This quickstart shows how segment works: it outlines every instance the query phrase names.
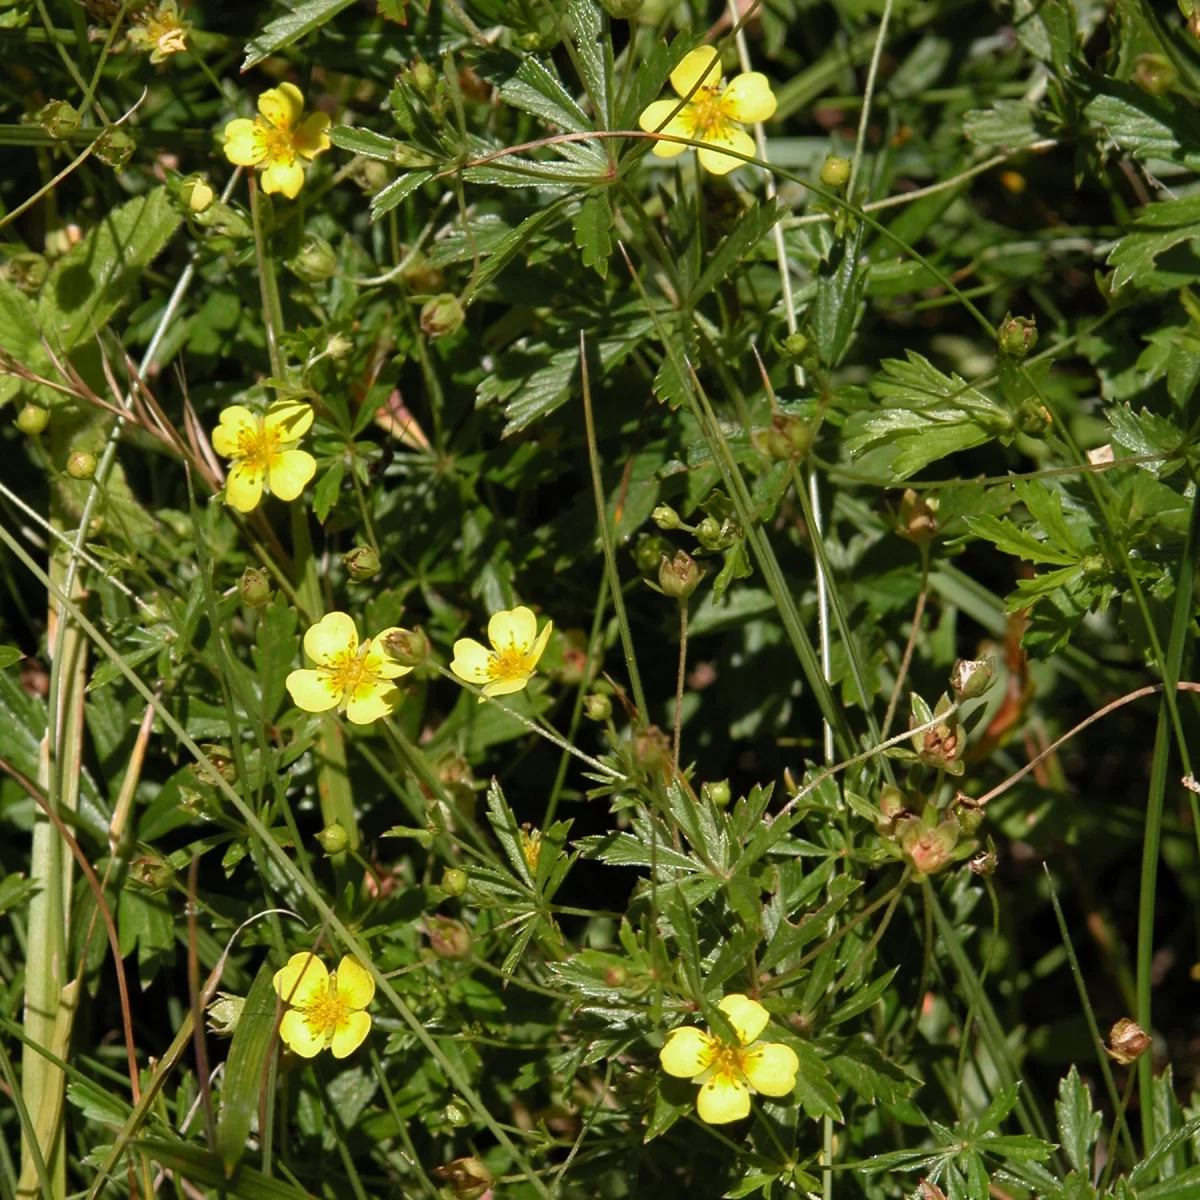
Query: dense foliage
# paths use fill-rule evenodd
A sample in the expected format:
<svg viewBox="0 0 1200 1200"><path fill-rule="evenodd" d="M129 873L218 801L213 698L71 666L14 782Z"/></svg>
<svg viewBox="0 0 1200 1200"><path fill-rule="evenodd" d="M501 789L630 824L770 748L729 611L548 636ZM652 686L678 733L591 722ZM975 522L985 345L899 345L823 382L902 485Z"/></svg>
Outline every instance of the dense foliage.
<svg viewBox="0 0 1200 1200"><path fill-rule="evenodd" d="M1200 513L1200 4L1195 0L730 0L325 0L249 5L142 0L0 0L0 570L0 1197L594 1197L839 1196L1181 1200L1200 1195L1200 808L1193 771Z"/></svg>

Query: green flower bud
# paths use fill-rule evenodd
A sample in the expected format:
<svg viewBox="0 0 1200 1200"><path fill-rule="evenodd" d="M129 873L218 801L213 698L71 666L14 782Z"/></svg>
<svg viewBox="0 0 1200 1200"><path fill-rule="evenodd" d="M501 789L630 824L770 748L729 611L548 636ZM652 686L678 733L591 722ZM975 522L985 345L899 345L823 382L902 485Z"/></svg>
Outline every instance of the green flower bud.
<svg viewBox="0 0 1200 1200"><path fill-rule="evenodd" d="M429 940L430 947L439 958L450 959L462 959L470 956L472 940L470 932L462 922L436 915L426 918L425 933Z"/></svg>
<svg viewBox="0 0 1200 1200"><path fill-rule="evenodd" d="M174 877L175 872L165 858L155 852L133 859L129 865L129 881L132 886L144 889L153 894L160 893L170 885Z"/></svg>
<svg viewBox="0 0 1200 1200"><path fill-rule="evenodd" d="M692 556L680 549L670 560L665 554L660 559L658 575L659 586L666 595L682 600L690 596L696 589L705 574Z"/></svg>
<svg viewBox="0 0 1200 1200"><path fill-rule="evenodd" d="M820 170L820 182L828 188L841 188L845 186L851 176L851 162L846 158L828 153Z"/></svg>
<svg viewBox="0 0 1200 1200"><path fill-rule="evenodd" d="M454 334L461 328L465 320L465 312L457 297L450 293L442 293L425 303L421 310L419 320L422 331L428 336L435 339Z"/></svg>
<svg viewBox="0 0 1200 1200"><path fill-rule="evenodd" d="M94 153L96 158L116 171L120 171L124 169L136 148L136 140L122 128L113 126L103 132L97 141Z"/></svg>
<svg viewBox="0 0 1200 1200"><path fill-rule="evenodd" d="M469 885L469 877L467 872L460 868L449 867L444 870L441 882L441 888L448 896L460 897L466 893Z"/></svg>
<svg viewBox="0 0 1200 1200"><path fill-rule="evenodd" d="M271 602L272 592L267 573L263 570L247 567L239 580L238 587L243 603L253 609L263 608Z"/></svg>
<svg viewBox="0 0 1200 1200"><path fill-rule="evenodd" d="M787 414L777 414L768 428L751 431L751 444L763 455L775 461L802 461L811 447L813 436L811 428L805 421Z"/></svg>
<svg viewBox="0 0 1200 1200"><path fill-rule="evenodd" d="M96 455L87 451L74 451L68 457L66 465L66 473L72 478L78 480L88 480L94 476L98 464Z"/></svg>
<svg viewBox="0 0 1200 1200"><path fill-rule="evenodd" d="M1160 96L1170 91L1176 84L1178 77L1176 69L1169 59L1162 55L1151 53L1138 55L1135 61L1132 79L1135 84L1152 95Z"/></svg>
<svg viewBox="0 0 1200 1200"><path fill-rule="evenodd" d="M333 823L327 826L316 835L316 839L320 844L327 855L335 855L343 853L349 848L350 839L346 830L340 823Z"/></svg>
<svg viewBox="0 0 1200 1200"><path fill-rule="evenodd" d="M657 534L639 534L632 551L639 573L645 576L651 576L657 571L661 556L672 554L673 548L667 540Z"/></svg>
<svg viewBox="0 0 1200 1200"><path fill-rule="evenodd" d="M49 411L45 408L28 402L22 407L15 420L16 427L24 434L28 436L36 436L45 430L49 422Z"/></svg>
<svg viewBox="0 0 1200 1200"><path fill-rule="evenodd" d="M390 633L384 638L383 647L388 656L401 666L417 667L425 661L429 652L429 641L419 628L414 630L398 629Z"/></svg>
<svg viewBox="0 0 1200 1200"><path fill-rule="evenodd" d="M17 288L25 293L35 293L40 289L48 274L49 264L43 255L30 252L15 254L3 267L2 275Z"/></svg>
<svg viewBox="0 0 1200 1200"><path fill-rule="evenodd" d="M306 234L298 252L289 262L289 267L298 277L306 282L314 284L326 281L337 272L338 266L336 251L328 241L316 234Z"/></svg>
<svg viewBox="0 0 1200 1200"><path fill-rule="evenodd" d="M342 555L342 561L353 580L361 582L370 579L379 573L381 569L381 562L378 554L373 548L365 546L359 546Z"/></svg>
<svg viewBox="0 0 1200 1200"><path fill-rule="evenodd" d="M804 334L797 331L787 335L782 344L783 351L789 358L800 359L805 355L809 347L809 338Z"/></svg>
<svg viewBox="0 0 1200 1200"><path fill-rule="evenodd" d="M604 978L607 986L613 988L620 988L624 987L628 980L628 970L624 965L618 964L608 966L605 970Z"/></svg>
<svg viewBox="0 0 1200 1200"><path fill-rule="evenodd" d="M463 1128L470 1124L470 1112L456 1097L444 1107L440 1115L442 1120L454 1129Z"/></svg>
<svg viewBox="0 0 1200 1200"><path fill-rule="evenodd" d="M703 791L716 808L725 808L732 800L732 791L728 780L705 783Z"/></svg>
<svg viewBox="0 0 1200 1200"><path fill-rule="evenodd" d="M1037 340L1036 318L1015 317L1008 313L999 328L997 340L1000 350L1011 357L1023 358L1035 348Z"/></svg>
<svg viewBox="0 0 1200 1200"><path fill-rule="evenodd" d="M438 74L431 66L418 56L408 68L409 80L416 91L426 96L431 95L438 81Z"/></svg>
<svg viewBox="0 0 1200 1200"><path fill-rule="evenodd" d="M670 762L670 745L666 736L660 728L654 725L649 725L635 730L632 740L632 749L635 760L646 770L659 769Z"/></svg>
<svg viewBox="0 0 1200 1200"><path fill-rule="evenodd" d="M178 188L178 197L193 215L204 212L212 203L215 198L214 190L201 175L193 175L183 179Z"/></svg>
<svg viewBox="0 0 1200 1200"><path fill-rule="evenodd" d="M670 505L660 504L652 511L651 518L660 529L667 531L681 529L683 523L678 513Z"/></svg>
<svg viewBox="0 0 1200 1200"><path fill-rule="evenodd" d="M598 722L605 722L611 717L612 711L611 701L607 695L594 693L587 696L584 703L584 710L587 717L591 720Z"/></svg>
<svg viewBox="0 0 1200 1200"><path fill-rule="evenodd" d="M207 1011L209 1029L218 1036L232 1036L236 1030L245 1002L245 998L223 991L217 993L217 997L209 1005Z"/></svg>
<svg viewBox="0 0 1200 1200"><path fill-rule="evenodd" d="M990 687L995 678L996 664L993 657L981 660L958 660L955 664L950 677L951 687L958 700L969 700L982 696Z"/></svg>
<svg viewBox="0 0 1200 1200"><path fill-rule="evenodd" d="M79 111L66 100L51 100L38 111L37 120L44 130L54 139L68 137L80 128L81 118Z"/></svg>

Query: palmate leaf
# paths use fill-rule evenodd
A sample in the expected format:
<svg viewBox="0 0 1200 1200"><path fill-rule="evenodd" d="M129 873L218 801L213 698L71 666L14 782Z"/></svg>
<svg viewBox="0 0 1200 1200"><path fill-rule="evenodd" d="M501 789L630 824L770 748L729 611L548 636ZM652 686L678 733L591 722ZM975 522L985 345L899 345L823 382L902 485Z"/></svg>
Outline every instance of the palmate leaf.
<svg viewBox="0 0 1200 1200"><path fill-rule="evenodd" d="M1136 283L1153 272L1157 257L1181 243L1200 237L1200 198L1190 198L1155 202L1142 210L1128 233L1118 241L1108 256L1108 262L1114 269L1112 286L1115 291L1130 281Z"/></svg>
<svg viewBox="0 0 1200 1200"><path fill-rule="evenodd" d="M1103 1121L1103 1113L1093 1112L1090 1092L1080 1079L1077 1069L1072 1065L1068 1074L1060 1083L1055 1108L1058 1125L1058 1134L1063 1150L1071 1164L1078 1172L1087 1173L1091 1170L1092 1151Z"/></svg>

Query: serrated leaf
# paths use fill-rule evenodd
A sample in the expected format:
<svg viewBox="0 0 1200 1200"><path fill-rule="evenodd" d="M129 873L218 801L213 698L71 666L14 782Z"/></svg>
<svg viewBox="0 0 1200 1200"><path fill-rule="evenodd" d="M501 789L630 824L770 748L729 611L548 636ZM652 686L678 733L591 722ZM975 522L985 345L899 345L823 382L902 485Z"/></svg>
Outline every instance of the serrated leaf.
<svg viewBox="0 0 1200 1200"><path fill-rule="evenodd" d="M399 205L432 177L433 172L429 170L418 170L403 175L386 186L371 199L371 221L375 221Z"/></svg>
<svg viewBox="0 0 1200 1200"><path fill-rule="evenodd" d="M401 146L400 142L370 130L358 127L340 125L328 130L332 144L351 153L387 162L393 161L396 149Z"/></svg>
<svg viewBox="0 0 1200 1200"><path fill-rule="evenodd" d="M1171 421L1144 408L1135 413L1129 404L1110 406L1104 414L1113 430L1113 438L1134 457L1160 457L1167 459L1172 457L1183 441L1183 434ZM1144 469L1157 475L1163 473L1168 463L1151 463L1141 464Z"/></svg>
<svg viewBox="0 0 1200 1200"><path fill-rule="evenodd" d="M1155 202L1142 209L1129 231L1118 241L1109 254L1108 263L1115 269L1111 287L1115 290L1152 272L1158 256L1181 243L1200 237L1200 196L1191 198Z"/></svg>
<svg viewBox="0 0 1200 1200"><path fill-rule="evenodd" d="M286 48L326 23L352 4L355 0L307 0L291 11L270 22L261 33L246 45L246 56L241 66L242 71L248 70L279 50Z"/></svg>
<svg viewBox="0 0 1200 1200"><path fill-rule="evenodd" d="M1060 1143L1072 1166L1084 1175L1091 1173L1092 1149L1098 1137L1104 1114L1092 1111L1092 1101L1090 1093L1079 1077L1076 1067L1072 1065L1067 1076L1060 1081L1055 1107Z"/></svg>
<svg viewBox="0 0 1200 1200"><path fill-rule="evenodd" d="M980 147L1013 150L1032 145L1052 135L1052 127L1041 111L1023 100L1001 99L994 102L990 108L971 110L963 115L963 129L968 139Z"/></svg>
<svg viewBox="0 0 1200 1200"><path fill-rule="evenodd" d="M1060 550L1034 537L1032 533L1019 528L1006 518L1000 519L990 515L977 517L965 517L966 522L972 533L991 542L1004 552L1032 562L1060 565L1073 565L1078 562L1079 554Z"/></svg>
<svg viewBox="0 0 1200 1200"><path fill-rule="evenodd" d="M822 261L818 276L816 298L811 311L811 321L818 353L822 361L830 367L836 366L846 349L859 314L859 308L867 280L866 264L859 261L864 227L859 226L856 232L836 245L827 261Z"/></svg>
<svg viewBox="0 0 1200 1200"><path fill-rule="evenodd" d="M873 1006L887 988L899 968L894 968L864 987L860 987L848 1000L836 1009L827 1019L826 1024L832 1026L853 1018Z"/></svg>
<svg viewBox="0 0 1200 1200"><path fill-rule="evenodd" d="M520 879L529 887L533 888L533 879L522 848L520 826L506 800L498 782L494 778L488 788L487 797L488 819L498 840L505 850Z"/></svg>
<svg viewBox="0 0 1200 1200"><path fill-rule="evenodd" d="M593 126L587 116L556 76L538 58L521 57L507 50L497 50L482 56L476 68L479 74L497 87L501 100L510 105L570 132L586 132Z"/></svg>
<svg viewBox="0 0 1200 1200"><path fill-rule="evenodd" d="M607 193L598 191L589 194L584 200L574 218L574 242L581 252L583 266L595 269L602 279L607 278L608 260L612 250L612 240L610 232L614 222L610 203Z"/></svg>
<svg viewBox="0 0 1200 1200"><path fill-rule="evenodd" d="M1114 144L1123 151L1140 158L1155 158L1195 165L1200 148L1200 120L1190 106L1168 95L1157 97L1133 85L1106 78L1104 82L1105 93L1089 101L1084 108L1084 115L1097 128L1098 140Z"/></svg>
<svg viewBox="0 0 1200 1200"><path fill-rule="evenodd" d="M754 248L782 216L786 210L776 201L772 199L764 202L754 203L716 248L692 290L690 301L694 304L726 278Z"/></svg>
<svg viewBox="0 0 1200 1200"><path fill-rule="evenodd" d="M345 462L339 458L330 465L317 482L313 490L313 510L319 522L324 524L337 500L345 472Z"/></svg>
<svg viewBox="0 0 1200 1200"><path fill-rule="evenodd" d="M612 118L612 42L604 34L603 14L595 0L568 0L566 16L576 48L580 71L586 90L595 107L597 116L602 127L609 128Z"/></svg>

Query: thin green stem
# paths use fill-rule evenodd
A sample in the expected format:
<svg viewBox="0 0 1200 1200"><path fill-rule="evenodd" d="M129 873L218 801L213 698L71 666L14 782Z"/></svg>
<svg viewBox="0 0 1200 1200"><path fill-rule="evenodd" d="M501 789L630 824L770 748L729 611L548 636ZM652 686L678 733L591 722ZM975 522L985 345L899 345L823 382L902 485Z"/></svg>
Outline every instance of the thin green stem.
<svg viewBox="0 0 1200 1200"><path fill-rule="evenodd" d="M283 378L284 367L281 353L280 342L284 328L281 304L273 260L267 252L262 224L261 203L256 176L251 172L247 177L255 249L268 351L273 377L278 380Z"/></svg>

